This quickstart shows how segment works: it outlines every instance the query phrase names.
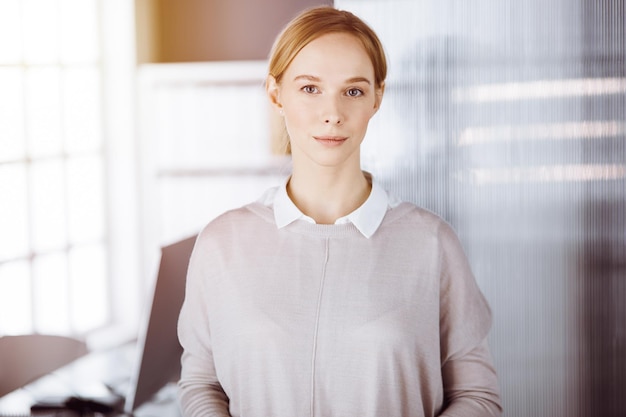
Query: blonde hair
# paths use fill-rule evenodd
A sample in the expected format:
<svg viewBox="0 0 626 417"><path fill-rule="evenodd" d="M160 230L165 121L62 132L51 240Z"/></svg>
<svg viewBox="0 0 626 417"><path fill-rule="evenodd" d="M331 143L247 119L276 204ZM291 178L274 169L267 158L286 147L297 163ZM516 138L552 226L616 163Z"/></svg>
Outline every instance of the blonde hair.
<svg viewBox="0 0 626 417"><path fill-rule="evenodd" d="M387 74L387 62L383 46L373 29L358 17L347 11L337 9L331 6L317 6L303 11L290 21L284 28L277 37L270 52L268 72L279 84L285 72L295 57L304 47L317 38L330 33L345 33L353 35L360 40L373 65L375 88L382 88ZM286 137L285 152L289 155L290 149L288 137Z"/></svg>
<svg viewBox="0 0 626 417"><path fill-rule="evenodd" d="M271 50L269 60L269 74L275 78L276 82L280 83L282 76L300 50L312 41L328 33L347 33L355 36L361 41L374 67L375 82L377 89L383 85L387 74L387 64L383 46L375 32L362 20L350 12L336 9L330 6L319 6L304 10L286 25L276 39Z"/></svg>

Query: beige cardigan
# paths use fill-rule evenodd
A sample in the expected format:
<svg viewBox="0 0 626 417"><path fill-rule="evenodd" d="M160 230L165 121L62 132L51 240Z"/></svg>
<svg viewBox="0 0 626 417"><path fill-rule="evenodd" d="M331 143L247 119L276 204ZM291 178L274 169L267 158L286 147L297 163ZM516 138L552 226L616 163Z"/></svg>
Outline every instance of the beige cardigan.
<svg viewBox="0 0 626 417"><path fill-rule="evenodd" d="M279 230L275 224L272 208L257 202L224 214L209 224L199 235L189 266L186 295L179 321L179 338L184 349L179 395L184 416L285 417L344 417L499 416L501 412L497 378L486 341L491 324L490 308L477 285L457 237L451 227L435 215L406 202L388 210L377 232L368 240L351 224L319 225L299 220Z"/></svg>

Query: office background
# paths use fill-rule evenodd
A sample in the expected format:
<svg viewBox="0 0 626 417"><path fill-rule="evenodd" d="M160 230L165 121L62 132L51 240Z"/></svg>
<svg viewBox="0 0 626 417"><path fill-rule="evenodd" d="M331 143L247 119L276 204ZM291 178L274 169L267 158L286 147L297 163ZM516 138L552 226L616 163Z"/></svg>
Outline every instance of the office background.
<svg viewBox="0 0 626 417"><path fill-rule="evenodd" d="M492 306L495 319L490 343L501 380L506 416L621 416L626 414L626 163L626 8L622 0L538 1L335 0L334 5L356 12L375 28L386 47L391 68L382 109L373 120L363 150L363 164L394 193L443 215L458 231L480 285ZM289 173L289 160L275 152L278 132L263 97L264 61L275 33L298 9L318 2L297 1L137 0L1 0L0 13L0 335L35 332L69 334L87 339L95 349L133 337L142 318L144 302L153 282L159 246L186 237L223 210L252 200Z"/></svg>

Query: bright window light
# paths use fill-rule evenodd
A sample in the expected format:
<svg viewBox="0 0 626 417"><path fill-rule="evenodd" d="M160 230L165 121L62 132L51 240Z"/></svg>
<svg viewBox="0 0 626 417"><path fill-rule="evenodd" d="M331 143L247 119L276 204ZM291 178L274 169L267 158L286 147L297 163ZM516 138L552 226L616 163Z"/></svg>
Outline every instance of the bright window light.
<svg viewBox="0 0 626 417"><path fill-rule="evenodd" d="M67 256L61 251L37 257L33 263L33 281L34 321L36 332L47 334L68 334L72 333L70 308L71 304L68 275Z"/></svg>
<svg viewBox="0 0 626 417"><path fill-rule="evenodd" d="M0 109L0 132L2 132L2 140L0 140L0 163L23 158L25 149L24 138L23 109L22 86L22 72L17 68L13 68L9 67L5 68L0 68Z"/></svg>
<svg viewBox="0 0 626 417"><path fill-rule="evenodd" d="M453 92L453 99L458 102L492 102L555 98L605 95L610 94L620 94L626 92L626 78L587 78L583 79L543 80L524 82L499 83L480 85L458 89Z"/></svg>
<svg viewBox="0 0 626 417"><path fill-rule="evenodd" d="M29 263L25 261L4 264L0 264L0 336L3 334L15 334L28 333L33 331L32 312L30 269Z"/></svg>
<svg viewBox="0 0 626 417"><path fill-rule="evenodd" d="M83 68L68 68L64 73L63 86L63 109L65 140L65 150L70 153L99 150L102 142L100 78L99 69L91 67Z"/></svg>
<svg viewBox="0 0 626 417"><path fill-rule="evenodd" d="M28 220L27 187L26 170L24 166L20 164L8 164L4 165L0 164L0 196L2 196L2 202L0 205L0 234L0 262L10 260L15 258L27 256L29 251L28 243L29 227Z"/></svg>
<svg viewBox="0 0 626 417"><path fill-rule="evenodd" d="M60 34L61 38L60 47L61 60L65 63L75 63L94 62L99 59L99 52L97 31L99 26L97 16L97 0L60 0L60 17L61 27Z"/></svg>
<svg viewBox="0 0 626 417"><path fill-rule="evenodd" d="M29 64L50 64L58 62L59 54L59 11L57 2L48 0L22 0L22 15L24 20L23 39L24 48L23 55L25 62Z"/></svg>
<svg viewBox="0 0 626 417"><path fill-rule="evenodd" d="M112 315L108 288L109 252L107 247L105 155L103 143L103 65L101 61L100 14L102 5L99 0L0 0L0 196L0 335L32 332L83 335L104 326Z"/></svg>
<svg viewBox="0 0 626 417"><path fill-rule="evenodd" d="M83 246L72 249L69 254L70 295L72 324L79 333L88 331L99 326L107 320L109 299L107 288L107 277L106 254L101 246Z"/></svg>
<svg viewBox="0 0 626 417"><path fill-rule="evenodd" d="M32 233L32 247L35 252L43 252L53 250L64 250L68 243L67 222L66 214L67 210L65 201L64 168L63 163L59 158L34 162L30 169L30 204L32 208L32 217L31 221Z"/></svg>
<svg viewBox="0 0 626 417"><path fill-rule="evenodd" d="M504 184L535 183L552 183L596 181L617 180L626 178L626 165L612 164L583 164L579 165L563 165L528 167L520 167L484 169L472 169L468 171L468 178L470 183L477 185Z"/></svg>
<svg viewBox="0 0 626 417"><path fill-rule="evenodd" d="M27 141L30 157L38 157L60 155L62 151L62 145L63 135L61 121L61 93L60 89L61 71L60 67L34 67L26 70L26 111Z"/></svg>
<svg viewBox="0 0 626 417"><path fill-rule="evenodd" d="M14 41L20 38L21 12L20 14L19 0L0 0L0 64L15 64L19 62L21 58L21 43ZM1 92L6 90L0 89Z"/></svg>
<svg viewBox="0 0 626 417"><path fill-rule="evenodd" d="M105 233L104 196L104 182L101 158L97 156L71 158L67 163L67 177L68 211L70 241L78 243L83 242L87 243L102 239Z"/></svg>
<svg viewBox="0 0 626 417"><path fill-rule="evenodd" d="M566 122L562 123L514 125L496 126L482 126L465 128L460 134L458 142L459 146L464 146L495 142L506 142L520 140L556 140L579 139L596 139L621 136L626 134L626 124L618 121L583 121L581 122Z"/></svg>

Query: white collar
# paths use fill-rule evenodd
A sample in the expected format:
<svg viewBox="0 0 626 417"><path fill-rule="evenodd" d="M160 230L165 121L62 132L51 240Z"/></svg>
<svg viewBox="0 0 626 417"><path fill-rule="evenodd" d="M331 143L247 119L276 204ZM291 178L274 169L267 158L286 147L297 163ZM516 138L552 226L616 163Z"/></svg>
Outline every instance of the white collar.
<svg viewBox="0 0 626 417"><path fill-rule="evenodd" d="M366 177L372 186L370 194L365 202L355 210L347 215L336 220L335 224L339 224L352 223L360 232L365 238L370 238L376 231L380 225L390 204L393 203L390 199L387 193L372 177L369 173L366 173ZM276 225L280 229L300 219L307 221L311 223L315 223L314 219L302 213L288 196L286 186L289 179L288 177L282 185L271 189L263 196L261 200L265 205L273 207Z"/></svg>

